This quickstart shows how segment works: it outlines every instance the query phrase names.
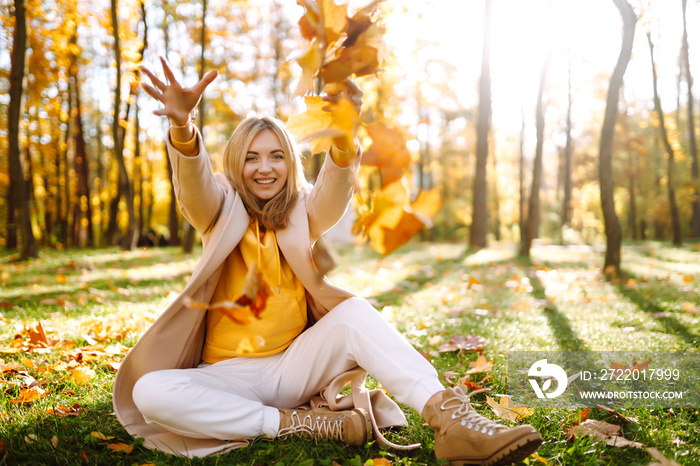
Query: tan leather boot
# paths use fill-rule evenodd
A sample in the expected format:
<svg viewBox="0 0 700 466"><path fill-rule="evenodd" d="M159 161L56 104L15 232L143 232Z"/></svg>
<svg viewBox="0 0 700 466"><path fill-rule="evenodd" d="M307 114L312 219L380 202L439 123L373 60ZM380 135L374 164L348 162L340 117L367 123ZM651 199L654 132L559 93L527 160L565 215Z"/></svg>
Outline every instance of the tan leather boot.
<svg viewBox="0 0 700 466"><path fill-rule="evenodd" d="M427 404L422 414L430 426L435 429L435 454L438 459L448 460L454 465L476 464L485 465L502 465L520 461L536 451L543 441L540 435L531 425L522 425L511 429L492 421L478 414L471 405L469 400L471 396L487 390L477 390L468 394L464 385L444 390L441 401Z"/></svg>
<svg viewBox="0 0 700 466"><path fill-rule="evenodd" d="M333 440L344 442L350 445L363 445L372 439L373 433L370 418L367 411L360 408L344 411L333 411L327 408L316 408L309 410L300 410L280 409L281 416L280 427L277 437L292 436L301 436L313 438Z"/></svg>

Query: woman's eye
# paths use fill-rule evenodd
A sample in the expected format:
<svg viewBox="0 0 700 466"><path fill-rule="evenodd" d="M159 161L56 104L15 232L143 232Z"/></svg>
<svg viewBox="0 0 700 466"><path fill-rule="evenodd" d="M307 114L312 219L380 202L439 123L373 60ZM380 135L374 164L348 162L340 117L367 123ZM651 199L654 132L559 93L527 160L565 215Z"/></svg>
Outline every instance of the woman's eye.
<svg viewBox="0 0 700 466"><path fill-rule="evenodd" d="M254 161L257 159L254 157L250 156L245 158L245 162L249 162Z"/></svg>

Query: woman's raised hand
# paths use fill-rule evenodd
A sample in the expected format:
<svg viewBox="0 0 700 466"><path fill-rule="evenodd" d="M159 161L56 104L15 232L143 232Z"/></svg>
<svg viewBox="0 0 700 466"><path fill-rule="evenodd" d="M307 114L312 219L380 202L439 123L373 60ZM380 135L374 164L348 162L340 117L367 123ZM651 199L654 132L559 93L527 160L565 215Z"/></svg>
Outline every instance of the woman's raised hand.
<svg viewBox="0 0 700 466"><path fill-rule="evenodd" d="M322 97L324 101L337 103L341 98L347 98L352 104L355 109L359 114L361 110L363 99L363 92L357 83L352 79L349 78L340 83L331 83L324 88Z"/></svg>
<svg viewBox="0 0 700 466"><path fill-rule="evenodd" d="M142 87L152 97L162 103L164 107L153 112L155 114L161 116L167 116L173 124L182 126L189 122L191 111L196 108L205 90L218 75L218 70L209 71L195 86L184 88L177 80L167 61L162 56L160 58L166 82L161 81L154 73L145 66L141 66L140 70L149 77L153 85L143 82Z"/></svg>

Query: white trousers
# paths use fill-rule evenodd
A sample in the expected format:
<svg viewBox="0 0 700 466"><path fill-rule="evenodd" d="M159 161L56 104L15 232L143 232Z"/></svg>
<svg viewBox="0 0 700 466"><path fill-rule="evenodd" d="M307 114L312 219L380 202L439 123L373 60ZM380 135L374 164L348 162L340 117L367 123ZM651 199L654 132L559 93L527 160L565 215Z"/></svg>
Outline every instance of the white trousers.
<svg viewBox="0 0 700 466"><path fill-rule="evenodd" d="M306 403L337 375L359 365L382 384L397 400L421 413L430 397L443 389L435 369L422 355L363 298L350 298L339 305L299 336L286 350L271 357L255 358L236 357L210 365L204 364L196 368L165 370L148 373L138 380L133 391L134 402L147 422L157 424L175 433L195 438L213 438L225 440L236 438L275 437L279 429L280 415L278 408L292 408Z"/></svg>

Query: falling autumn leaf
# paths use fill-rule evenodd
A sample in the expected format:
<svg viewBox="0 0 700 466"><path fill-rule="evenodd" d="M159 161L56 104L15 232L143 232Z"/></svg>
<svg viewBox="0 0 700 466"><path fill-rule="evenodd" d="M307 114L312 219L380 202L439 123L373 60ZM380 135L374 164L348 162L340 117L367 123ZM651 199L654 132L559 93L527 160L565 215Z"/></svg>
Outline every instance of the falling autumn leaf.
<svg viewBox="0 0 700 466"><path fill-rule="evenodd" d="M314 40L309 47L300 57L296 59L297 63L302 67L302 73L296 89L293 94L293 97L302 96L306 94L312 89L314 77L322 62L323 57L318 42Z"/></svg>
<svg viewBox="0 0 700 466"><path fill-rule="evenodd" d="M411 162L411 154L406 145L406 139L403 133L397 128L388 127L386 124L380 122L364 126L373 142L369 149L362 154L362 164L365 165L378 167L382 176L382 186L386 186L400 179L404 171Z"/></svg>
<svg viewBox="0 0 700 466"><path fill-rule="evenodd" d="M487 395L486 397L487 403L498 417L504 419L511 421L515 421L519 419L523 419L529 417L534 413L534 409L530 408L523 404L516 404L507 396L502 396L499 403Z"/></svg>
<svg viewBox="0 0 700 466"><path fill-rule="evenodd" d="M333 117L332 114L324 109L329 103L317 96L305 97L305 103L308 109L302 113L291 115L286 123L287 128L298 140L303 141L309 139L312 134L318 135L322 130L328 130L331 126ZM310 141L311 153L315 154L323 152L329 149L332 144L332 137L317 137ZM338 136L337 131L333 135Z"/></svg>
<svg viewBox="0 0 700 466"><path fill-rule="evenodd" d="M396 182L383 188L373 196L370 210L362 215L356 222L354 227L354 231L364 231L369 238L371 247L377 252L383 255L388 255L410 240L416 233L426 226L432 226L432 218L437 212L441 206L440 195L436 189L420 193L414 202L410 203L408 191L402 182Z"/></svg>
<svg viewBox="0 0 700 466"><path fill-rule="evenodd" d="M189 297L185 297L184 301L187 306L198 309L205 310L211 309L222 313L236 322L243 325L251 325L254 318L259 318L260 313L264 310L268 298L272 293L270 287L265 281L256 263L252 262L250 266L244 282L242 294L234 302L230 301L224 301L209 303L201 303L193 300Z"/></svg>

